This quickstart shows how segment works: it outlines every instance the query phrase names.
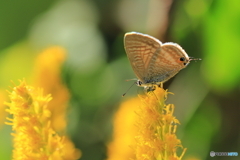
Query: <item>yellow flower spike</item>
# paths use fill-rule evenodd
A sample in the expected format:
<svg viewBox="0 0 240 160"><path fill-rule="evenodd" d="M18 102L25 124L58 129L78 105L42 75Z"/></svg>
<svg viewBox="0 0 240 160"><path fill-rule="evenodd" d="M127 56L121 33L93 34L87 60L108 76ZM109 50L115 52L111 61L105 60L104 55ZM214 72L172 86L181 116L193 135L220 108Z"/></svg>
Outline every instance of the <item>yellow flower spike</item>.
<svg viewBox="0 0 240 160"><path fill-rule="evenodd" d="M138 107L141 103L140 104L139 98L132 98L127 101L122 103L118 111L115 115L114 118L114 122L113 141L108 144L108 160L126 160L133 159L134 157L133 148L135 148L134 142L135 142L134 136L135 136L137 132L137 128L133 125L135 125L137 116L135 112Z"/></svg>
<svg viewBox="0 0 240 160"><path fill-rule="evenodd" d="M65 49L59 46L53 46L46 49L37 56L34 67L33 76L33 85L39 87L44 88L45 93L50 93L54 98L53 100L49 102L48 108L51 112L52 114L51 118L52 123L52 127L58 132L65 132L66 125L67 125L65 117L67 108L68 106L67 104L69 100L70 95L67 88L66 87L62 82L61 77L61 68L66 59L67 55L67 53Z"/></svg>
<svg viewBox="0 0 240 160"><path fill-rule="evenodd" d="M168 105L164 104L168 94L172 94L158 87L154 92L150 92L145 95L139 95L139 98L134 98L122 103L118 111L115 115L114 122L113 140L108 146L108 160L181 160L186 150L187 149L183 149L182 153L179 157L176 153L178 149L182 149L181 141L177 138L176 134L177 125L180 122L173 116L174 110L174 105L170 104Z"/></svg>
<svg viewBox="0 0 240 160"><path fill-rule="evenodd" d="M182 159L183 154L185 153L186 149L184 149L181 155L177 156L176 152L178 148L182 148L181 142L175 134L176 130L176 124L179 124L179 122L173 115L174 109L174 105L171 104L167 105L165 104L165 100L168 93L161 88L157 88L154 92L147 93L147 96L139 96L142 102L137 112L138 118L137 124L138 132L136 137L136 147L135 151L137 160L178 160Z"/></svg>
<svg viewBox="0 0 240 160"><path fill-rule="evenodd" d="M62 66L65 61L67 56L67 52L63 47L59 46L52 46L42 51L37 57L34 65L33 78L33 85L44 89L45 93L49 93L55 98L48 103L48 107L49 111L44 111L46 115L51 115L51 126L57 133L66 134L66 127L67 123L66 118L66 114L68 106L68 103L70 95L67 88L63 83L61 79L61 72ZM80 157L80 150L75 149L74 145L69 138L65 138L64 143L69 145L66 149L64 154L66 159L78 159L75 157ZM54 159L59 159L55 157Z"/></svg>
<svg viewBox="0 0 240 160"><path fill-rule="evenodd" d="M0 129L4 123L6 115L5 109L7 109L4 107L7 107L3 104L6 99L6 91L0 90Z"/></svg>
<svg viewBox="0 0 240 160"><path fill-rule="evenodd" d="M72 158L67 158L71 160L80 158L80 152L72 147L66 148L65 138L60 136L52 129L51 122L51 114L48 108L48 104L52 98L50 95L44 95L42 89L36 89L33 87L27 85L24 81L20 81L20 85L13 88L13 89L9 96L11 101L10 103L4 103L9 107L6 111L13 115L13 118L6 118L12 123L6 123L12 125L14 139L13 140L14 144L13 157L14 160L30 160L34 159L43 160L63 160L67 153L75 152Z"/></svg>

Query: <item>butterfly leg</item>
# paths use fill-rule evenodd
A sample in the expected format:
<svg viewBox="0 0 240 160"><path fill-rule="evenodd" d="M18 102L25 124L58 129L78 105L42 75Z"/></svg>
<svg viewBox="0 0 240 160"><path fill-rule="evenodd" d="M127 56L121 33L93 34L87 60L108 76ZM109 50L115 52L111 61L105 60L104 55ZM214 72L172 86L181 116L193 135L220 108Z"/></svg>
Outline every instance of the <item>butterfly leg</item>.
<svg viewBox="0 0 240 160"><path fill-rule="evenodd" d="M156 88L156 86L150 86L152 87L147 87L146 90L148 92L154 91Z"/></svg>

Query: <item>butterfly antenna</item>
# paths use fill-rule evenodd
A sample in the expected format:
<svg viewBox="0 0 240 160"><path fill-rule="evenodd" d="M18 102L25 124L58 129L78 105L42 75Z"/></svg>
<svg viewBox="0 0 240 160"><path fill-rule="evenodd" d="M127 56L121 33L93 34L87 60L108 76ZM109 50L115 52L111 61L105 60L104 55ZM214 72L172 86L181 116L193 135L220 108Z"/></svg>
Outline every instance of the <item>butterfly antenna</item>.
<svg viewBox="0 0 240 160"><path fill-rule="evenodd" d="M136 84L136 82L134 82L128 89L122 96L123 98L125 96L127 92L131 89L134 84Z"/></svg>
<svg viewBox="0 0 240 160"><path fill-rule="evenodd" d="M127 81L137 80L138 79L134 78L132 79L124 80Z"/></svg>
<svg viewBox="0 0 240 160"><path fill-rule="evenodd" d="M200 58L189 57L190 61L192 60L196 61L199 60L203 60Z"/></svg>

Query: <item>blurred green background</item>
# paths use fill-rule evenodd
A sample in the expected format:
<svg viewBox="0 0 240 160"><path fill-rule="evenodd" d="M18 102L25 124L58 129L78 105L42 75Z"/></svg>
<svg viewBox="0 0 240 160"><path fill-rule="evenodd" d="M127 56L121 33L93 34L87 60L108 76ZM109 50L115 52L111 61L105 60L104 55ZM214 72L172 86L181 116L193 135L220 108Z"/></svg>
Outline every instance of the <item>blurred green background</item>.
<svg viewBox="0 0 240 160"><path fill-rule="evenodd" d="M180 44L190 56L203 59L201 61L193 62L176 76L164 84L164 88L175 94L169 96L167 102L176 105L175 114L182 124L178 128L178 136L182 141L183 146L188 149L183 159L194 157L203 160L216 159L220 160L227 159L232 160L239 159L239 157L209 157L210 151L221 152L240 152L240 48L240 0L234 0L150 0L38 0L34 1L22 0L12 0L10 1L0 1L0 86L2 90L6 90L10 84L10 80L17 82L17 79L28 78L31 73L35 55L50 45L59 45L65 47L68 52L68 58L62 69L62 77L71 92L71 98L70 102L68 132L76 146L81 149L83 154L80 160L101 160L106 159L106 143L111 140L113 115L121 102L138 94L139 88L133 87L124 98L120 97L128 88L133 83L124 81L135 77L125 53L123 43L123 37L126 32L133 31L145 33L153 36L164 42L170 41ZM0 156L3 160L11 159L11 127L3 125L0 129Z"/></svg>

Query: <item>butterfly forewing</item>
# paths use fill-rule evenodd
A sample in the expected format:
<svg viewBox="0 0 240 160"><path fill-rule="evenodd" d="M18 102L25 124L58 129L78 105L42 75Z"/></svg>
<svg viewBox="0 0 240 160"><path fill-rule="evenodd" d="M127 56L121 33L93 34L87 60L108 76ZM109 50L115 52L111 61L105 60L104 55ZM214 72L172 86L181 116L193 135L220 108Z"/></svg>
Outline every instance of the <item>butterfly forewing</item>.
<svg viewBox="0 0 240 160"><path fill-rule="evenodd" d="M145 82L149 74L148 71L150 67L151 69L150 65L153 58L153 57L157 57L154 55L159 55L159 54L161 50L161 42L153 37L146 35L134 32L129 33L125 34L124 43L125 49L130 62L131 62L131 65L136 75L140 81Z"/></svg>

